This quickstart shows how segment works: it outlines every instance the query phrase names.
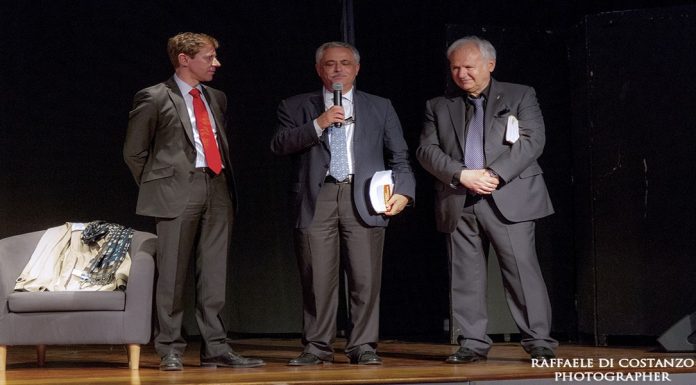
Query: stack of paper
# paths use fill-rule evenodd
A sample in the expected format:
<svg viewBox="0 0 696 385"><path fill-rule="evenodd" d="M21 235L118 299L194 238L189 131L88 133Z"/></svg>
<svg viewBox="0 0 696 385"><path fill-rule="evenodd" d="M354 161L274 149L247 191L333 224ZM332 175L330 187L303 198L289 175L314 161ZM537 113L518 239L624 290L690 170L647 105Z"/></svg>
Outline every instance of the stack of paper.
<svg viewBox="0 0 696 385"><path fill-rule="evenodd" d="M386 202L390 199L393 192L394 185L392 175L392 170L377 171L371 179L369 193L370 191L370 199L372 206L377 213L382 213L386 212Z"/></svg>

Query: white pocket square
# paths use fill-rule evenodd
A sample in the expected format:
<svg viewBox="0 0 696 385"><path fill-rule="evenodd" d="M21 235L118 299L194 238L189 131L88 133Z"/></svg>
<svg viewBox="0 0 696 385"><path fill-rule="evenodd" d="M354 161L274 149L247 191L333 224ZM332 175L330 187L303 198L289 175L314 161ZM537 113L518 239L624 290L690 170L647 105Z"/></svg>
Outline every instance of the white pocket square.
<svg viewBox="0 0 696 385"><path fill-rule="evenodd" d="M511 114L508 118L507 127L505 137L506 142L512 144L516 142L519 138L519 125L518 121L516 117Z"/></svg>

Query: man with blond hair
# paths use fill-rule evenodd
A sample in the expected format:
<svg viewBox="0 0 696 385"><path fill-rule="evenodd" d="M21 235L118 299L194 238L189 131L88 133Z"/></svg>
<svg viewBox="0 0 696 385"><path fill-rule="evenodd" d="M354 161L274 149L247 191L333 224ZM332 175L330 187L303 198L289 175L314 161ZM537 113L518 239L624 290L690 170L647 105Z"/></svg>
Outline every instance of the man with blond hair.
<svg viewBox="0 0 696 385"><path fill-rule="evenodd" d="M135 96L123 150L124 158L139 187L136 214L155 218L158 238L157 261L155 349L161 358L160 370L178 371L183 369L182 358L186 345L182 332L184 286L191 257L195 266L196 318L202 339L200 355L202 367L252 367L264 365L262 360L245 358L235 353L227 343L227 334L220 315L225 303L226 272L235 201L235 189L224 118L227 102L225 93L202 84L211 80L221 64L217 57L218 40L205 34L186 32L169 38L167 50L176 74L166 81L139 91Z"/></svg>

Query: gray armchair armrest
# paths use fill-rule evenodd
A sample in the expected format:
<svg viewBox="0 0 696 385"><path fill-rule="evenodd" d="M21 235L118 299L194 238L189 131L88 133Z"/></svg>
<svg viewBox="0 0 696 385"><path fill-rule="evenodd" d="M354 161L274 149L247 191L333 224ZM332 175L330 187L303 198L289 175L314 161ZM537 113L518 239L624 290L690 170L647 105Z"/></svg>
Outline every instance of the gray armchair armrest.
<svg viewBox="0 0 696 385"><path fill-rule="evenodd" d="M45 230L10 237L0 240L0 318L7 314L7 301L8 297L14 290L16 279L25 267ZM0 337L4 331L0 329Z"/></svg>
<svg viewBox="0 0 696 385"><path fill-rule="evenodd" d="M131 265L128 282L126 289L126 305L124 319L124 334L128 336L126 339L144 344L150 341L150 325L145 326L140 322L134 322L144 318L150 320L152 315L153 280L155 268L154 258L158 239L152 234L144 232L135 231L130 249L131 257Z"/></svg>

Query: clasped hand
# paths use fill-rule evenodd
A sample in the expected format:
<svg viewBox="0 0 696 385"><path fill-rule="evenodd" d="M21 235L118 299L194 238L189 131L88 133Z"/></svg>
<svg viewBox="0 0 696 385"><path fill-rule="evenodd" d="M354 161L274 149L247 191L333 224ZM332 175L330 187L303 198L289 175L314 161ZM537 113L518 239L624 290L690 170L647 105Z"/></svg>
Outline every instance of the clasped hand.
<svg viewBox="0 0 696 385"><path fill-rule="evenodd" d="M462 185L474 193L482 195L489 195L496 189L500 181L497 176L490 176L486 169L465 169L461 171L460 180L460 184Z"/></svg>

